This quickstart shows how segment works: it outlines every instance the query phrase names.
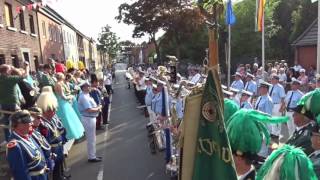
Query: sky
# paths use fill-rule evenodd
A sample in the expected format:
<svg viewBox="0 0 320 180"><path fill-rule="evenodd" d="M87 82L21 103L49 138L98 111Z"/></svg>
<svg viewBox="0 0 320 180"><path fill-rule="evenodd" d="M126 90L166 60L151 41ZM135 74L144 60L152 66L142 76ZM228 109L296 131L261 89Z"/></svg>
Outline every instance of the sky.
<svg viewBox="0 0 320 180"><path fill-rule="evenodd" d="M87 36L97 39L100 31L101 33L101 28L107 24L112 27L112 31L116 33L120 40L130 40L136 43L140 43L144 41L148 41L148 37L137 39L132 38L132 32L134 27L121 23L119 24L115 18L118 14L118 9L119 5L126 2L130 4L134 0L92 0L88 1L76 0L48 0L48 5L53 8L76 28L81 32Z"/></svg>

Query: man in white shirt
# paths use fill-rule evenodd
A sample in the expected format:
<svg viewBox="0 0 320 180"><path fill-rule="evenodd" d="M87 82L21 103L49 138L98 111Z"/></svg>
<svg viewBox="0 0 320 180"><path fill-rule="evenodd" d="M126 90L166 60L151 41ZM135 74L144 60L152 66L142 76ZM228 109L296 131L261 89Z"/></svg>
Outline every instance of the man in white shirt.
<svg viewBox="0 0 320 180"><path fill-rule="evenodd" d="M190 81L195 84L196 84L200 81L201 77L201 76L198 70L194 68L194 69L191 70L192 77Z"/></svg>
<svg viewBox="0 0 320 180"><path fill-rule="evenodd" d="M112 74L110 72L106 72L106 75L104 77L104 84L108 94L111 95L109 94L113 94L112 83Z"/></svg>

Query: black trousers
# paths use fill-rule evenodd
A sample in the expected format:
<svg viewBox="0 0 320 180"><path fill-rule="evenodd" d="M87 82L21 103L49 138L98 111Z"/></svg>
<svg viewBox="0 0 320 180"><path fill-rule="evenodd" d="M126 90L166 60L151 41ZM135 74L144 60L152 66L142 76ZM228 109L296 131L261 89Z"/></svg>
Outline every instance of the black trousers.
<svg viewBox="0 0 320 180"><path fill-rule="evenodd" d="M105 85L105 87L107 91L107 92L109 95L113 93L112 85Z"/></svg>
<svg viewBox="0 0 320 180"><path fill-rule="evenodd" d="M146 91L144 90L139 90L141 91L137 91L137 94L138 100L141 105L145 105L145 99Z"/></svg>
<svg viewBox="0 0 320 180"><path fill-rule="evenodd" d="M64 174L63 161L56 163L54 168L53 171L53 180L63 180L64 178Z"/></svg>

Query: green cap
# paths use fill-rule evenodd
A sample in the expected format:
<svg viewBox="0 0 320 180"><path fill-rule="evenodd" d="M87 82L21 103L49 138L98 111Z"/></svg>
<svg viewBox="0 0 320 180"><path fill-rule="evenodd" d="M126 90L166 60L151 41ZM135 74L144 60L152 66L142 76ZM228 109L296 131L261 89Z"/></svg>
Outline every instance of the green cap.
<svg viewBox="0 0 320 180"><path fill-rule="evenodd" d="M224 101L224 119L226 123L232 115L237 112L240 108L239 106L235 101L225 98Z"/></svg>
<svg viewBox="0 0 320 180"><path fill-rule="evenodd" d="M282 123L287 121L290 119L287 117L273 117L265 113L256 110L250 109L241 109L235 113L226 123L227 131L230 142L231 147L234 153L235 151L239 156L242 153L256 154L260 151L262 144L263 140L265 140L268 145L270 141L270 135L265 123ZM240 154L237 153L240 152Z"/></svg>
<svg viewBox="0 0 320 180"><path fill-rule="evenodd" d="M311 161L304 152L300 148L296 148L292 146L288 145L284 145L284 146L280 148L275 151L268 157L266 161L257 173L256 180L274 179L285 180L317 180L317 178L313 168L313 165Z"/></svg>
<svg viewBox="0 0 320 180"><path fill-rule="evenodd" d="M306 112L310 111L316 118L317 123L319 124L320 122L320 102L319 104L320 96L320 89L316 89L306 94L301 98L297 104L299 107L299 105L303 106L302 112Z"/></svg>

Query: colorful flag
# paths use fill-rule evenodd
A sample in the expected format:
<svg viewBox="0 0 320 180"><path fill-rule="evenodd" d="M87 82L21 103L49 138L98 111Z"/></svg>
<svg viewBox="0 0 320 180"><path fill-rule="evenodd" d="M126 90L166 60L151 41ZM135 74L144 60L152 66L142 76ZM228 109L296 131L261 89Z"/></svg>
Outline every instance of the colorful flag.
<svg viewBox="0 0 320 180"><path fill-rule="evenodd" d="M237 177L233 161L232 153L227 135L223 118L223 98L220 86L218 74L216 70L210 70L207 79L205 87L202 98L200 119L199 123L197 141L197 149L195 157L193 176L193 180L237 180Z"/></svg>
<svg viewBox="0 0 320 180"><path fill-rule="evenodd" d="M227 2L226 17L226 23L227 25L231 25L235 24L236 20L236 18L233 12L231 0L230 0Z"/></svg>
<svg viewBox="0 0 320 180"><path fill-rule="evenodd" d="M261 32L264 25L264 15L265 1L267 0L256 0L256 31Z"/></svg>

